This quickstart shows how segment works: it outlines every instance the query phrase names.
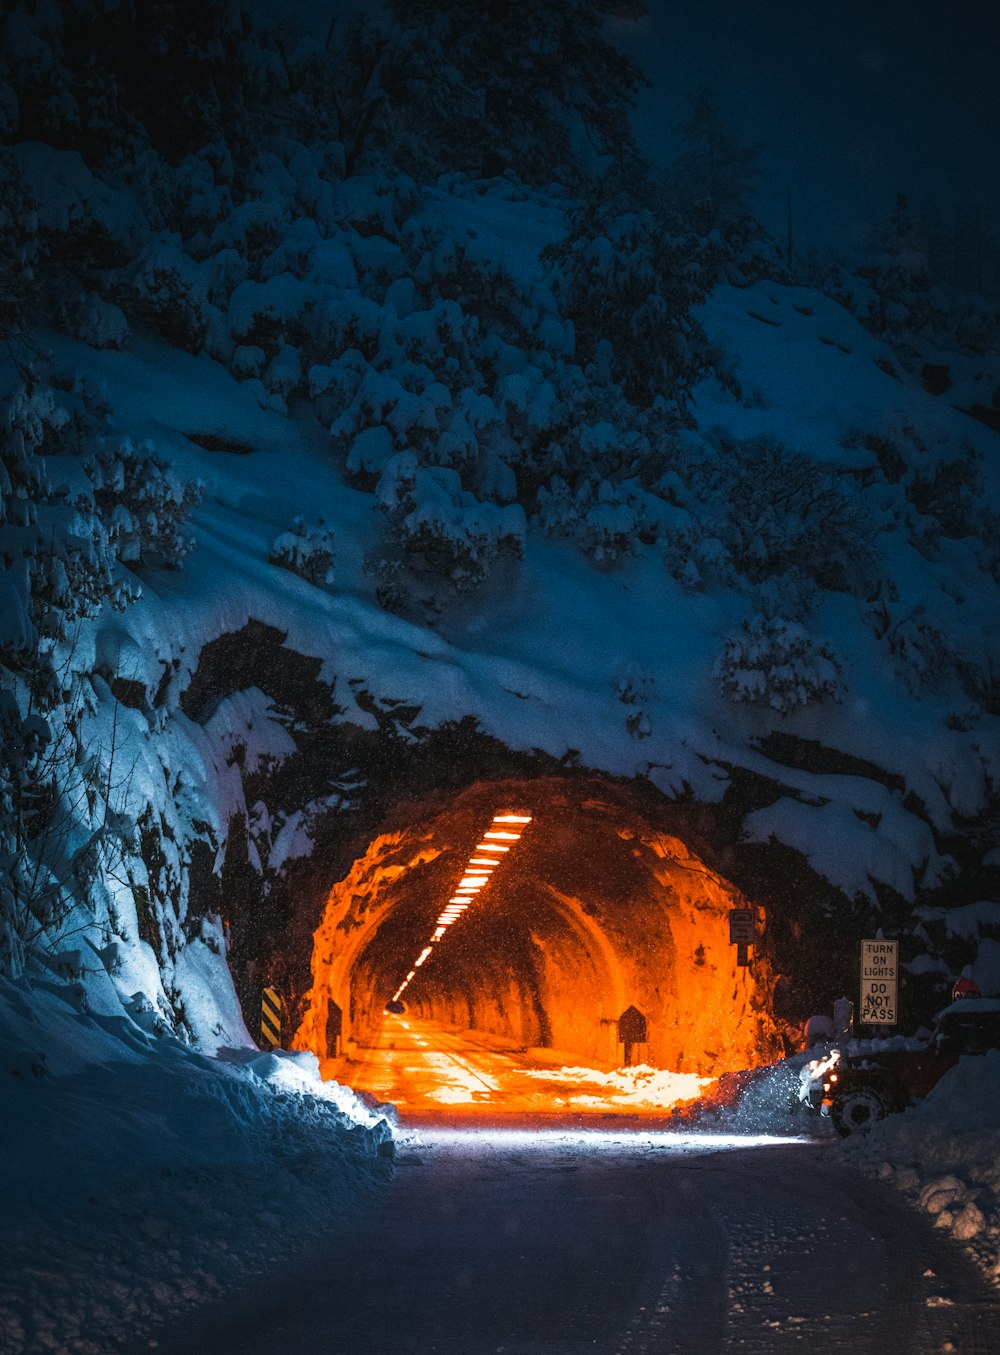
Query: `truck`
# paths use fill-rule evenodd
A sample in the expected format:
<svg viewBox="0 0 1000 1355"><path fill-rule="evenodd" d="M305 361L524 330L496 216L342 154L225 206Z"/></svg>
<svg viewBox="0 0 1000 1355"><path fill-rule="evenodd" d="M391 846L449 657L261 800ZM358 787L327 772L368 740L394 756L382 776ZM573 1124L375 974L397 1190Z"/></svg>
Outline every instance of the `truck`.
<svg viewBox="0 0 1000 1355"><path fill-rule="evenodd" d="M877 1042L856 1041L830 1050L824 1057L811 1062L802 1072L800 1100L811 1109L830 1119L836 1132L842 1136L865 1132L884 1117L919 1103L962 1057L984 1055L988 1050L1000 1048L1000 997L961 997L938 1014L929 1037L884 1043L891 1046L879 1048Z"/></svg>

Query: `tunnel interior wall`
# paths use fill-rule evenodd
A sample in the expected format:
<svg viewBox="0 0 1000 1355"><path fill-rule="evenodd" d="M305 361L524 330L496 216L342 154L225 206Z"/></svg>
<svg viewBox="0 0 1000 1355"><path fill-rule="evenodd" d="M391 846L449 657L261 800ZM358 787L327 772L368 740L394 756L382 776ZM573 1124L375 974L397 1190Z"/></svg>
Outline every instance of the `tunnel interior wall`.
<svg viewBox="0 0 1000 1355"><path fill-rule="evenodd" d="M647 1017L648 1038L632 1056L677 1071L708 1073L749 1066L771 1056L779 1046L770 1008L773 979L765 954L756 953L752 969L739 967L728 934L729 910L748 901L676 837L665 832L625 788L600 781L550 777L526 782L475 784L458 793L400 810L400 822L378 835L330 894L315 939L311 989L295 1044L326 1055L326 1008L331 997L345 1011L345 1038L356 1045L373 1041L382 1023L384 1004L423 947L479 836L498 808L528 808L533 817L522 840L406 990L409 1009L450 1027L491 1032L527 1046L545 1046L600 1067L621 1063L624 1051L615 1037L617 1018L631 1005Z"/></svg>

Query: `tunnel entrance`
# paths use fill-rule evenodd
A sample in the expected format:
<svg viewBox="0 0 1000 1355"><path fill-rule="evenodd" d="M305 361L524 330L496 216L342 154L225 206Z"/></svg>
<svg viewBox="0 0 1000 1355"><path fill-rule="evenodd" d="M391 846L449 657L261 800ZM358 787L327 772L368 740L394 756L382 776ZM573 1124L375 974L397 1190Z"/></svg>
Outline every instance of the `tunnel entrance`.
<svg viewBox="0 0 1000 1355"><path fill-rule="evenodd" d="M440 1104L525 1099L525 1087L554 1096L561 1079L578 1090L586 1068L604 1085L629 1063L632 1083L645 1078L650 1095L667 1099L672 1075L690 1098L702 1079L765 1062L779 1044L771 1010L774 977L759 945L750 967L741 967L729 938L729 911L753 904L677 837L670 834L630 788L586 776L475 783L459 793L402 806L329 894L314 940L312 982L295 1045L337 1062L330 1075L407 1105L428 1097ZM758 910L761 938L767 922Z"/></svg>

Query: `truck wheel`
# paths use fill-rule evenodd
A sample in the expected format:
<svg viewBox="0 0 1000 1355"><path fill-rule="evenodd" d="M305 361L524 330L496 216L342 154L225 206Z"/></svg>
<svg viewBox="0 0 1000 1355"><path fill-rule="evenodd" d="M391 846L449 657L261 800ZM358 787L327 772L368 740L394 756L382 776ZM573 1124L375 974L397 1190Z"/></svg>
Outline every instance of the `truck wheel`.
<svg viewBox="0 0 1000 1355"><path fill-rule="evenodd" d="M873 1124L887 1116L894 1109L889 1096L881 1089L867 1084L843 1089L833 1099L830 1109L830 1116L837 1133L843 1136L867 1132Z"/></svg>

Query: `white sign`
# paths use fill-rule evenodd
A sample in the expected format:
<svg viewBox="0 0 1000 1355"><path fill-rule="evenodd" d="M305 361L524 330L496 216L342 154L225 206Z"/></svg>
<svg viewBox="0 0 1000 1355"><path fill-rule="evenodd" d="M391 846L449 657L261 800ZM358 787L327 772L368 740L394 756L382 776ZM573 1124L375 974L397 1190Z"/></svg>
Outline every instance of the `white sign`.
<svg viewBox="0 0 1000 1355"><path fill-rule="evenodd" d="M729 912L730 944L747 945L753 944L755 940L755 911L751 908L735 908Z"/></svg>
<svg viewBox="0 0 1000 1355"><path fill-rule="evenodd" d="M897 1020L897 965L898 941L863 940L861 945L860 1006L859 1020L861 1024L874 1024L895 1025Z"/></svg>

